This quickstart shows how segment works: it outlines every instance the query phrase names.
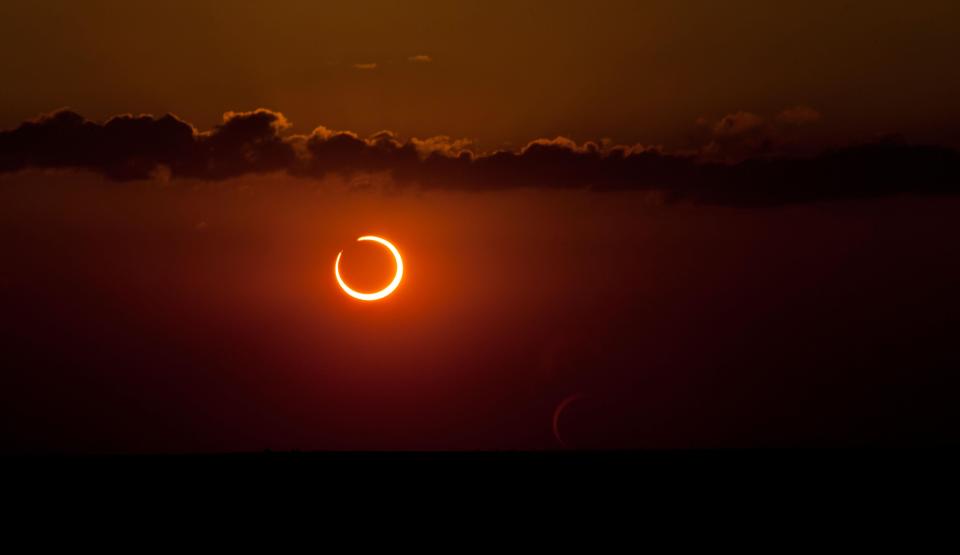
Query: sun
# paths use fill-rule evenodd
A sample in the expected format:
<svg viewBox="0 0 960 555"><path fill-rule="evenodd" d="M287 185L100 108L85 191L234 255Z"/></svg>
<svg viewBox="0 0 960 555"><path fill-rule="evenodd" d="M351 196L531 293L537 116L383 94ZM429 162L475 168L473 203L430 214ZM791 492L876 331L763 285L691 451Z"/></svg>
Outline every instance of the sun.
<svg viewBox="0 0 960 555"><path fill-rule="evenodd" d="M401 255L395 246L388 241L382 238L370 235L358 237L357 242L369 241L373 241L382 245L388 249L394 257L396 265L396 272L394 277L390 284L383 289L372 293L364 293L356 291L349 287L343 280L339 271L339 264L343 251L339 252L336 258L335 265L335 273L336 279L343 291L353 298L363 301L374 301L382 299L391 294L399 285L403 276L404 269Z"/></svg>

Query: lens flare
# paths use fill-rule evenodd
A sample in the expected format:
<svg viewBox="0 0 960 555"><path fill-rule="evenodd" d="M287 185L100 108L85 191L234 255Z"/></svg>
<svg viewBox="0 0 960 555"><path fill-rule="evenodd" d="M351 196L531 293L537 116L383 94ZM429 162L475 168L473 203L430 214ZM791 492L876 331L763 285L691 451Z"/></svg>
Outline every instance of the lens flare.
<svg viewBox="0 0 960 555"><path fill-rule="evenodd" d="M390 284L382 290L371 293L362 293L354 290L347 285L340 276L339 269L339 264L342 254L342 250L337 256L335 264L335 275L338 282L343 291L354 298L363 301L374 301L382 299L389 295L398 287L403 275L403 262L400 254L396 247L386 240L382 238L374 236L362 236L357 239L358 242L367 241L374 241L386 247L392 254L395 260L396 266L396 273Z"/></svg>
<svg viewBox="0 0 960 555"><path fill-rule="evenodd" d="M553 433L559 444L565 448L569 448L571 446L561 437L559 426L560 417L564 410L572 403L584 397L584 394L580 393L576 393L562 400L555 410L553 415L552 424Z"/></svg>

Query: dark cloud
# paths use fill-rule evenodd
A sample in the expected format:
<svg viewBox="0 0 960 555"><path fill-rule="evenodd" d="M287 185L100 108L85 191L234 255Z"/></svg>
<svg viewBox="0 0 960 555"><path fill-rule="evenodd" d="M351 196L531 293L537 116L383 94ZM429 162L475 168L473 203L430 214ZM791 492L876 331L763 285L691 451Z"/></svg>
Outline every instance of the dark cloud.
<svg viewBox="0 0 960 555"><path fill-rule="evenodd" d="M102 124L91 122L71 111L62 110L24 123L14 130L0 132L0 170L9 172L27 168L82 168L101 173L112 179L123 180L147 177L158 165L165 165L180 168L190 164L195 158L197 141L194 128L170 115L156 119L151 116L119 115Z"/></svg>
<svg viewBox="0 0 960 555"><path fill-rule="evenodd" d="M697 155L703 161L734 163L753 158L811 156L817 152L817 145L808 132L822 117L818 111L810 107L801 105L785 109L769 120L761 116L750 112L742 111L725 115L713 124L702 118L697 122L701 130L703 145L697 148Z"/></svg>
<svg viewBox="0 0 960 555"><path fill-rule="evenodd" d="M194 176L216 178L230 177L247 173L259 173L283 170L294 164L295 156L292 145L280 137L279 133L290 125L282 114L262 109L251 112L238 113L229 112L224 115L224 122L209 132L198 135L197 148L201 165L190 168L195 172Z"/></svg>
<svg viewBox="0 0 960 555"><path fill-rule="evenodd" d="M276 171L292 167L295 157L292 145L277 134L289 125L281 114L262 109L244 113L227 112L224 116L224 122L209 131L200 133L194 127L171 115L161 117L122 115L114 117L102 124L89 121L69 110L62 110L22 124L14 130L0 132L0 171L15 171L28 168L74 168L92 170L114 180L146 179L160 168L168 169L172 177L193 177L209 179L220 179L252 173Z"/></svg>
<svg viewBox="0 0 960 555"><path fill-rule="evenodd" d="M518 187L612 190L645 190L663 193L668 199L727 204L772 204L900 194L954 194L960 191L960 153L950 148L911 145L895 140L831 150L814 157L789 157L791 144L779 127L813 124L821 117L814 109L800 107L784 111L771 124L756 114L741 112L723 117L712 126L709 142L696 152L681 155L647 147L574 142L563 137L533 141L519 150L476 153L468 149L470 142L441 137L404 140L386 130L363 139L354 133L319 127L308 135L281 135L290 126L282 114L263 109L244 113L227 112L223 123L204 133L170 114L162 117L122 115L99 124L65 109L0 133L0 171L8 172L31 168L74 168L94 171L114 180L146 179L161 171L172 178L222 179L249 174L283 171L304 178L386 171L400 185L448 189L485 190Z"/></svg>
<svg viewBox="0 0 960 555"><path fill-rule="evenodd" d="M714 161L739 161L752 157L764 156L771 153L775 146L775 131L763 118L753 113L743 111L726 115L713 125L711 132L711 140L699 151L702 159Z"/></svg>

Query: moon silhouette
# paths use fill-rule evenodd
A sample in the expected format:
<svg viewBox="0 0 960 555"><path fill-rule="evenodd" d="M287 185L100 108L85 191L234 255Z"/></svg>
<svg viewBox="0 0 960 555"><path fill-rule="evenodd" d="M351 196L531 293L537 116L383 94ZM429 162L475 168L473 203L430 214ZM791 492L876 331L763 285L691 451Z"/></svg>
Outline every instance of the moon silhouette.
<svg viewBox="0 0 960 555"><path fill-rule="evenodd" d="M357 239L358 242L369 241L373 241L382 245L388 249L394 257L396 265L396 272L394 277L390 284L383 289L372 293L364 293L356 291L349 287L342 279L339 272L339 263L342 255L342 251L337 255L335 265L335 275L338 282L343 291L354 298L363 301L374 301L382 299L389 295L398 287L403 275L403 262L400 254L396 247L386 240L382 238L374 236L362 236Z"/></svg>
<svg viewBox="0 0 960 555"><path fill-rule="evenodd" d="M569 448L570 447L562 438L559 431L559 420L562 413L569 405L585 396L581 393L578 393L571 395L561 401L555 410L553 416L552 425L553 433L558 442L565 448Z"/></svg>

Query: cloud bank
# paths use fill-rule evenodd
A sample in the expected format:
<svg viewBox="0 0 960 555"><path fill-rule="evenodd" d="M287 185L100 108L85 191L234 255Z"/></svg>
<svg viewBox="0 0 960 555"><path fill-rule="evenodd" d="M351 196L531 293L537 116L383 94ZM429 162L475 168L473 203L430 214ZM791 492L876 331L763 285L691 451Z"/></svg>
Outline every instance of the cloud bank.
<svg viewBox="0 0 960 555"><path fill-rule="evenodd" d="M778 128L814 124L821 116L811 108L799 107L782 112L772 124L747 111L726 116L711 127L709 140L698 152L674 153L639 145L612 145L590 142L579 144L563 137L534 140L520 149L482 153L471 150L469 141L441 137L402 139L388 130L363 138L355 133L318 127L308 135L284 135L290 124L281 113L263 109L247 112L226 112L222 123L205 132L174 116L119 115L99 124L72 111L62 110L23 123L13 130L0 131L0 173L32 169L67 168L92 171L115 181L148 179L160 173L174 178L218 180L252 174L280 172L307 178L387 172L398 185L435 189L490 190L519 187L573 189L651 191L663 193L668 199L723 204L774 204L902 194L955 194L960 192L960 153L947 147L910 145L894 140L828 150L814 157L792 158Z"/></svg>

